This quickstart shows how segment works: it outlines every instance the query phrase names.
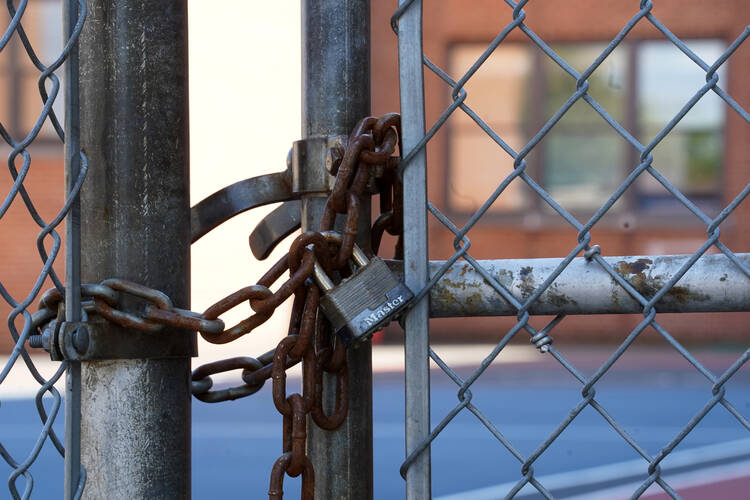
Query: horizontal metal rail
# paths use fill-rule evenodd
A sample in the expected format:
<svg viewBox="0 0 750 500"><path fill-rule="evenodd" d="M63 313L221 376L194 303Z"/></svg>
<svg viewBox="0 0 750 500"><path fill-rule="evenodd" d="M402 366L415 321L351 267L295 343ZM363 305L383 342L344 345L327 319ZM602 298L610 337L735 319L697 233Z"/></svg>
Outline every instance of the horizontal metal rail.
<svg viewBox="0 0 750 500"><path fill-rule="evenodd" d="M528 312L538 315L623 314L644 312L644 305L637 301L596 262L576 257L531 306ZM703 255L655 305L656 312L672 313L750 311L750 280L723 254ZM449 268L430 290L430 317L515 316L518 311L505 300L469 262L458 261ZM687 255L662 255L658 256L606 257L602 258L639 293L650 300L678 273L691 256ZM524 303L560 264L561 259L546 258L542 259L485 260L478 262L488 274L507 289L519 302ZM430 261L430 275L434 276L446 262ZM746 265L750 265L750 254L737 254L738 259ZM398 272L402 272L400 262L392 261L388 264Z"/></svg>

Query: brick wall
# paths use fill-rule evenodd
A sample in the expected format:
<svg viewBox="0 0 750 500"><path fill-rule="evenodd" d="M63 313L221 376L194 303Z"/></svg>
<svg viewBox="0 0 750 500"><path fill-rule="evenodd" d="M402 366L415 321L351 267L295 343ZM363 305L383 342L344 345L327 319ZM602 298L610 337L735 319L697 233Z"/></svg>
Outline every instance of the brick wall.
<svg viewBox="0 0 750 500"><path fill-rule="evenodd" d="M37 238L42 228L32 219L19 192L7 212L0 220L0 281L5 287L7 292L17 301L23 300L31 290L43 266L37 247ZM42 219L48 221L54 218L64 201L64 178L61 148L43 150L39 147L30 148L32 160L24 185ZM7 318L12 309L4 300L0 300L0 315L3 319L3 326L0 330L4 332L0 337L0 352L9 352L13 345L7 327ZM5 175L0 176L0 192L9 193L14 181L6 170ZM64 248L61 248L54 267L64 280ZM52 250L52 239L49 235L45 240L45 247L48 253ZM24 322L22 316L16 319L16 328L20 331ZM42 287L42 292L52 287L51 281L47 280ZM20 172L22 165L22 160L19 156L16 160L16 167ZM0 149L0 153L7 163L8 151ZM64 243L64 224L58 231ZM32 313L37 310L36 301L28 310Z"/></svg>

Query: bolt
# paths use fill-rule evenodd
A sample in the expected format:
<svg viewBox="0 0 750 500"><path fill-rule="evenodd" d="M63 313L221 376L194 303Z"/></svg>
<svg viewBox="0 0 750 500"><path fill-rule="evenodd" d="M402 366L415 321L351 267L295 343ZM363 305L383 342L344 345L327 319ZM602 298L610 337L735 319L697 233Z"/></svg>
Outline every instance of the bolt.
<svg viewBox="0 0 750 500"><path fill-rule="evenodd" d="M29 347L34 348L42 348L43 346L42 335L39 334L29 335L28 341Z"/></svg>
<svg viewBox="0 0 750 500"><path fill-rule="evenodd" d="M292 169L292 152L295 148L289 148L289 152L286 155L286 169L290 171L291 173Z"/></svg>
<svg viewBox="0 0 750 500"><path fill-rule="evenodd" d="M89 335L88 330L85 326L81 326L76 328L72 334L72 344L78 354L84 354L88 350L89 342Z"/></svg>
<svg viewBox="0 0 750 500"><path fill-rule="evenodd" d="M336 175L341 162L343 157L343 148L338 144L328 149L326 156L325 165L327 171L332 175Z"/></svg>

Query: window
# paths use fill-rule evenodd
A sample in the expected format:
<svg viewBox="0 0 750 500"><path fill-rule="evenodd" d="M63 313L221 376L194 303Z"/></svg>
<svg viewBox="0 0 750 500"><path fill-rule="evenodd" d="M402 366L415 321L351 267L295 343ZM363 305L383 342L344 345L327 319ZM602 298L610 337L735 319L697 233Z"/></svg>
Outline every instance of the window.
<svg viewBox="0 0 750 500"><path fill-rule="evenodd" d="M695 201L715 198L719 191L724 137L725 108L717 96L710 92L703 97L654 151L654 163L662 174L678 188ZM641 142L652 139L663 125L668 122L705 82L705 73L686 57L670 58L671 42L655 42L643 45L638 62L638 87L640 94L638 102L638 128ZM654 178L640 178L641 203L648 205L665 203L665 190ZM714 62L724 50L723 44L715 41L691 42L690 47L706 61ZM725 80L725 73L723 65L719 73L720 80ZM670 65L663 64L669 57Z"/></svg>
<svg viewBox="0 0 750 500"><path fill-rule="evenodd" d="M528 173L548 191L557 202L573 213L590 214L601 206L639 162L639 154L584 101L579 99L527 157ZM635 41L621 44L589 78L589 93L610 115L643 144L648 144L705 82L705 73L668 41ZM506 43L498 47L466 85L468 96L466 102L510 146L519 151L576 90L576 81L533 45ZM653 152L655 168L693 201L707 209L717 207L719 200L723 143L724 109L719 98L709 91ZM453 212L470 213L477 209L513 167L512 159L493 142L465 113L458 111L452 119L449 143L449 176L448 205ZM644 173L610 212L677 208L678 202L654 179ZM515 180L489 209L489 213L508 214L535 211L542 213L552 210L521 181ZM553 49L578 72L584 71L604 49L604 43L567 43L551 45ZM460 43L449 49L449 65L454 75L462 75L486 48L486 44ZM695 40L687 42L691 49L710 64L724 51L724 44L716 40ZM724 65L718 75L723 80L725 71Z"/></svg>
<svg viewBox="0 0 750 500"><path fill-rule="evenodd" d="M44 104L39 94L38 83L40 72L31 62L16 31L6 46L0 53L0 122L16 141L28 136L42 111ZM62 47L62 24L60 20L60 0L45 0L28 3L21 19L21 24L30 40L38 58L46 65L52 63L60 54ZM62 72L59 68L55 73L60 80L60 87L53 108L62 125L63 117L63 99ZM47 140L54 139L56 135L48 119L41 129L37 140ZM1 8L0 13L0 32L4 34L12 19L7 8ZM48 94L52 87L51 82L46 83Z"/></svg>
<svg viewBox="0 0 750 500"><path fill-rule="evenodd" d="M532 63L528 46L514 45L495 51L492 58L492 64L482 69L482 77L470 79L466 87L469 94L470 104L505 142L517 151L522 147L528 134ZM487 187L496 185L513 170L513 160L493 142L487 136L473 121L469 116L459 110L455 112L451 130L451 138L449 159L451 167L449 200L452 209L459 212L471 212L480 206L488 196ZM523 183L513 182L491 207L491 211L507 212L528 208L530 199ZM474 44L457 45L451 52L453 67L469 68L484 49ZM502 105L498 105L499 97L498 89L502 89Z"/></svg>

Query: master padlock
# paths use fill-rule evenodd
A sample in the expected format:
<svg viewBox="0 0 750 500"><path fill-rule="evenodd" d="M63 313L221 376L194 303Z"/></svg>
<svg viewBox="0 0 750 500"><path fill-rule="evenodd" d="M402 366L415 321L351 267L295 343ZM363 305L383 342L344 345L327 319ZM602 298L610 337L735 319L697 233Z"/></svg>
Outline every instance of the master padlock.
<svg viewBox="0 0 750 500"><path fill-rule="evenodd" d="M354 244L352 260L357 267L353 274L335 285L316 260L313 276L323 292L320 301L320 306L337 334L346 346L368 339L379 328L395 318L398 312L402 310L413 297L411 290L393 274L384 261L376 256L370 260L358 246Z"/></svg>

